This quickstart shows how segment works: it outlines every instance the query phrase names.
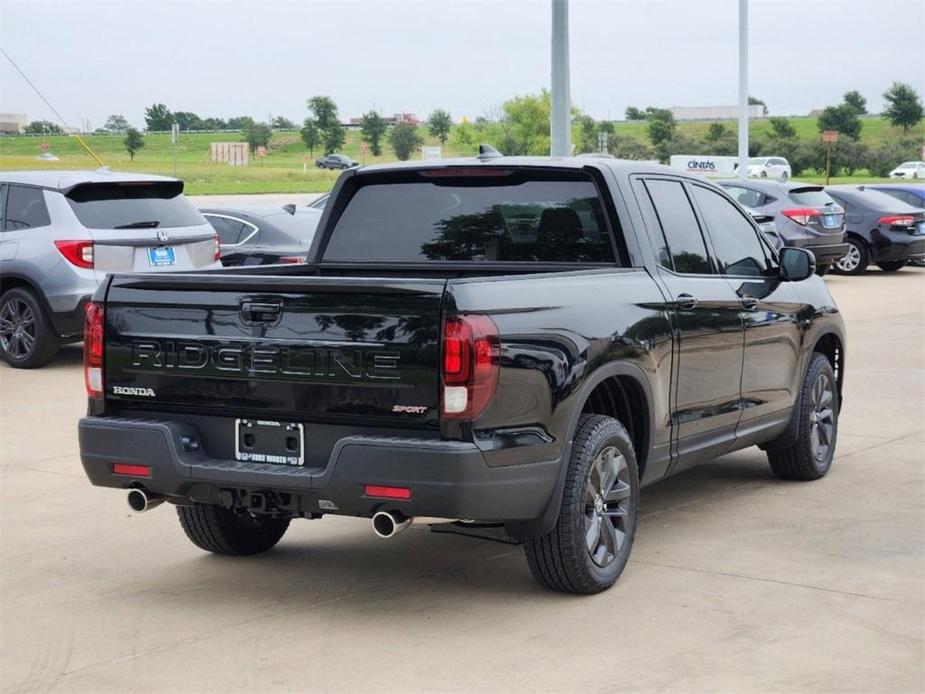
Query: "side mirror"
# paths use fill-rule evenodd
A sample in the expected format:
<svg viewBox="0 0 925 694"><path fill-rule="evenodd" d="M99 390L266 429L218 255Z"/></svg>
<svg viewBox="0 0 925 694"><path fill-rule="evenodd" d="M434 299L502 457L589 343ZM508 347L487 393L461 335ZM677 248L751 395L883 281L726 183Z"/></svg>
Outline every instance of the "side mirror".
<svg viewBox="0 0 925 694"><path fill-rule="evenodd" d="M815 259L812 253L802 248L790 247L785 247L780 250L779 257L780 270L779 274L781 281L801 281L809 278L815 273L816 269Z"/></svg>

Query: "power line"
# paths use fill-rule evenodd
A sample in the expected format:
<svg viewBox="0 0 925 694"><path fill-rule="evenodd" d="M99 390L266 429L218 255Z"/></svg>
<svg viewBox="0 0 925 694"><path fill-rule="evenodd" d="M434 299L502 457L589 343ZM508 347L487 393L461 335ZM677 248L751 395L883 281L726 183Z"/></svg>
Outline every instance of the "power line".
<svg viewBox="0 0 925 694"><path fill-rule="evenodd" d="M70 132L71 128L63 117L32 81L26 75L22 70L1 46L0 51L13 67L22 77L26 82L44 102L65 128L66 132ZM74 138L82 145L99 166L104 166L103 162L83 139L77 133L71 133Z"/></svg>

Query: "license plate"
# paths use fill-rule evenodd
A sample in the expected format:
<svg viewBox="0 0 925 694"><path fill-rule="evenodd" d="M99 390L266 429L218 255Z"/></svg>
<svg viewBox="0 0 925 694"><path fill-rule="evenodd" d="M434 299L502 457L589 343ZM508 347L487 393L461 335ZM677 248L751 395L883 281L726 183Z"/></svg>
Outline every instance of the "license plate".
<svg viewBox="0 0 925 694"><path fill-rule="evenodd" d="M830 228L838 226L837 217L836 215L828 215L823 215L822 220L824 227Z"/></svg>
<svg viewBox="0 0 925 694"><path fill-rule="evenodd" d="M148 248L148 260L150 266L171 266L176 264L175 248L168 246Z"/></svg>
<svg viewBox="0 0 925 694"><path fill-rule="evenodd" d="M304 466L304 438L303 425L298 423L248 419L235 419L235 454L238 461L296 466Z"/></svg>

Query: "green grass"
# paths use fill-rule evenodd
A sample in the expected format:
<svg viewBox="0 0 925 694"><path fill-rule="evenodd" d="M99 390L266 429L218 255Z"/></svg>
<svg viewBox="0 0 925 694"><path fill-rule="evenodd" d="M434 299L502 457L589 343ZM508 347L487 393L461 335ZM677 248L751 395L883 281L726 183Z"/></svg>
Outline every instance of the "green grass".
<svg viewBox="0 0 925 694"><path fill-rule="evenodd" d="M186 181L186 191L191 194L277 193L322 192L330 188L338 173L318 170L296 131L274 132L265 160L253 156L249 167L234 167L209 162L209 144L220 141L243 141L240 133L197 133L181 134L175 165L169 133L145 135L145 146L131 162L122 145L123 136L111 135L84 136L87 142L107 166L117 170L177 175ZM38 137L15 136L0 138L0 170L23 169L93 169L98 166L73 137L63 136ZM871 146L902 135L902 131L878 117L863 118L862 141ZM342 152L366 164L395 161L395 157L387 147L381 157L363 156L359 130L349 130ZM815 117L789 118L799 138L807 140L819 138ZM616 133L647 142L646 123L621 122L615 125ZM710 122L679 122L678 131L694 139L703 138ZM770 126L766 119L751 122L751 136L758 138L768 137ZM51 152L61 159L55 163L37 160L43 142L47 143ZM461 156L474 154L470 147L462 151L453 147L453 137L444 149L444 156ZM833 178L833 182L872 182L874 178L857 176ZM909 131L909 136L925 138L925 121ZM801 180L824 181L824 177L802 175ZM725 121L725 125L734 133L737 129L736 121ZM426 144L438 144L422 128ZM303 173L303 163L308 165Z"/></svg>

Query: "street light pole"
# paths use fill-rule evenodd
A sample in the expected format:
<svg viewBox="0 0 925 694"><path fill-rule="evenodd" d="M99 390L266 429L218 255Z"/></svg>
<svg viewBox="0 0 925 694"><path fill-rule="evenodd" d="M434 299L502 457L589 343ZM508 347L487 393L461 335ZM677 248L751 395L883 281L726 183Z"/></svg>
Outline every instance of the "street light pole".
<svg viewBox="0 0 925 694"><path fill-rule="evenodd" d="M748 167L748 144L749 140L748 133L749 124L748 117L748 0L739 0L739 116L738 139L738 176L741 180L747 177Z"/></svg>
<svg viewBox="0 0 925 694"><path fill-rule="evenodd" d="M569 44L568 17L568 0L552 0L551 61L551 155L555 157L569 156L571 152L570 129Z"/></svg>

